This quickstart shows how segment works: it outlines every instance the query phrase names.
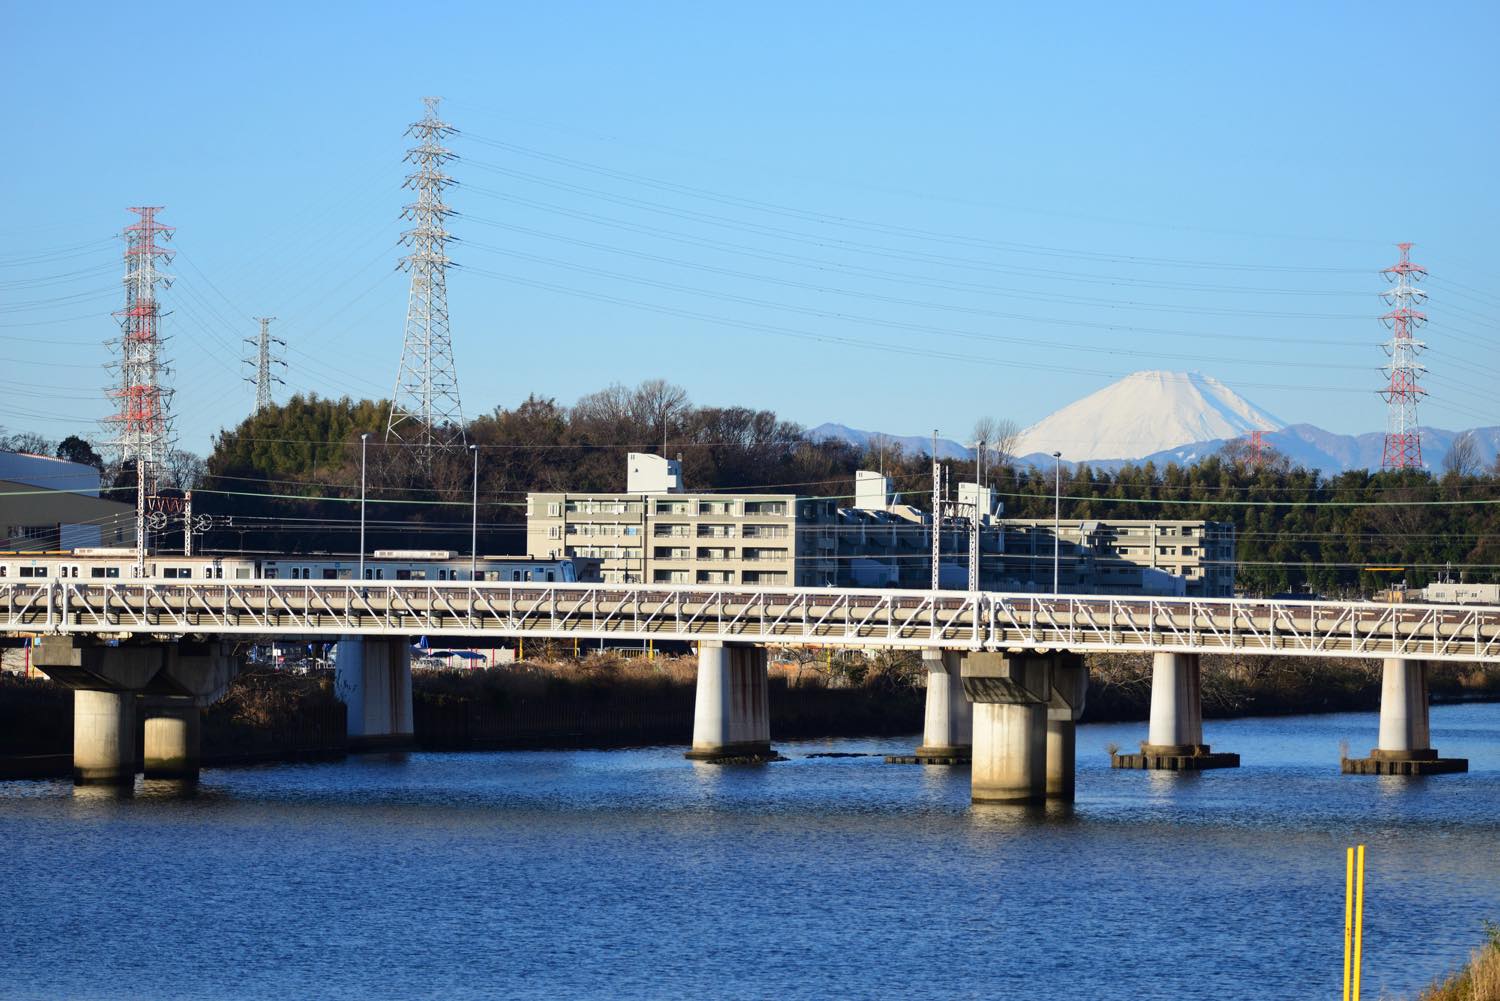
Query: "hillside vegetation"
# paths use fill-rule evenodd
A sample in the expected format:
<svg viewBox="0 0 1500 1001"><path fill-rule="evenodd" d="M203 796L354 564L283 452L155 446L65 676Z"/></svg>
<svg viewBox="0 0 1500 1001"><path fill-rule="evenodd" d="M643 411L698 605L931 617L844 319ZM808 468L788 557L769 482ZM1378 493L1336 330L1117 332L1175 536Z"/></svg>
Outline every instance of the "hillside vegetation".
<svg viewBox="0 0 1500 1001"><path fill-rule="evenodd" d="M1252 594L1304 587L1329 595L1367 594L1399 579L1418 587L1445 572L1472 582L1500 580L1500 479L1460 461L1444 473L1354 471L1326 478L1275 456L1253 465L1243 448L1231 447L1192 466L1127 466L1111 474L1083 466L1062 476L1063 520L1146 517L1212 519L1233 523L1238 533L1239 586ZM654 379L634 388L613 386L567 405L533 395L512 409L498 408L467 423L468 440L482 446L479 473L481 551L516 554L524 549L525 494L530 490L623 491L628 450L680 455L689 489L774 490L849 500L856 468L884 468L905 502L924 508L930 496L930 464L925 455L904 455L898 447L810 441L800 428L763 409L695 406L681 388ZM209 547L252 550L355 551L362 432L372 432L367 448L370 545L468 549L472 465L468 452L446 453L424 469L402 447L384 444L384 402L294 397L217 436L195 508L233 516L233 524L211 534ZM986 481L999 491L1009 517L1052 517L1054 471L1019 467L1001 451L986 470ZM973 479L973 462L951 463L951 480Z"/></svg>

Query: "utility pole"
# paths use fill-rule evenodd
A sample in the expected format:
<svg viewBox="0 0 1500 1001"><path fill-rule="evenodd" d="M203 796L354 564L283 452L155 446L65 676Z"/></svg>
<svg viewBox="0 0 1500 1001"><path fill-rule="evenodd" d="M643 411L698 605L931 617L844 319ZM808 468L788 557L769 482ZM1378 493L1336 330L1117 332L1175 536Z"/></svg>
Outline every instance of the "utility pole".
<svg viewBox="0 0 1500 1001"><path fill-rule="evenodd" d="M473 457L473 478L471 536L471 583L477 580L477 511L479 447L477 443L471 443L468 447Z"/></svg>
<svg viewBox="0 0 1500 1001"><path fill-rule="evenodd" d="M986 441L982 438L977 441L976 468L976 487L969 528L969 589L972 593L980 590L981 535L984 518L988 513L983 484L983 464Z"/></svg>
<svg viewBox="0 0 1500 1001"><path fill-rule="evenodd" d="M426 115L406 131L419 142L404 158L415 166L403 184L414 191L417 199L403 208L402 217L413 224L401 237L410 251L399 263L411 275L402 353L385 438L416 446L418 463L429 466L434 451L458 448L466 444L451 338L446 294L447 242L452 238L444 224L453 211L443 200L445 189L455 183L442 168L456 156L441 143L458 130L438 118L439 97L425 97Z"/></svg>
<svg viewBox="0 0 1500 1001"><path fill-rule="evenodd" d="M941 483L942 471L937 452L937 431L933 431L931 456L932 464L931 539L931 590L935 591L940 590L940 563L942 510Z"/></svg>
<svg viewBox="0 0 1500 1001"><path fill-rule="evenodd" d="M285 360L277 356L273 346L285 348L286 342L269 334L269 325L276 317L257 317L260 327L259 338L245 338L245 343L255 345L255 356L244 361L254 367L255 374L244 378L256 386L255 412L260 413L272 405L272 383L285 385L285 381L273 372L272 365L286 366Z"/></svg>
<svg viewBox="0 0 1500 1001"><path fill-rule="evenodd" d="M1060 451L1055 451L1053 455L1055 462L1055 498L1054 521L1054 559L1053 586L1052 593L1055 595L1059 593L1060 543Z"/></svg>

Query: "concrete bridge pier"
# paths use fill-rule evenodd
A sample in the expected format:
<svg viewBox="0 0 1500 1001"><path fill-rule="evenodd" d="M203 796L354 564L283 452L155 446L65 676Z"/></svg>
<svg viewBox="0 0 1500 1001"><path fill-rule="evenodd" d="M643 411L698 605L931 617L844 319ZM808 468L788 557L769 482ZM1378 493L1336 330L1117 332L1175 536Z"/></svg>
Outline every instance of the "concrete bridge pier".
<svg viewBox="0 0 1500 1001"><path fill-rule="evenodd" d="M1425 661L1390 657L1383 661L1382 690L1378 745L1366 759L1342 759L1341 770L1346 774L1416 775L1467 772L1468 759L1442 759L1430 745L1428 667Z"/></svg>
<svg viewBox="0 0 1500 1001"><path fill-rule="evenodd" d="M336 653L335 694L347 707L347 743L352 751L373 750L408 746L414 741L410 641L405 637L348 636L339 640Z"/></svg>
<svg viewBox="0 0 1500 1001"><path fill-rule="evenodd" d="M698 668L692 746L685 756L693 760L723 762L772 760L776 757L771 750L769 721L767 655L766 648L751 645L705 641L698 644Z"/></svg>
<svg viewBox="0 0 1500 1001"><path fill-rule="evenodd" d="M1047 786L1047 717L1052 688L1053 659L1043 655L972 652L963 654L961 673L964 693L972 705L972 743L971 800L976 803L1013 803L1040 802L1045 799Z"/></svg>
<svg viewBox="0 0 1500 1001"><path fill-rule="evenodd" d="M228 642L182 642L165 646L163 667L151 682L141 703L141 714L144 719L143 770L146 777L196 780L201 766L201 710L221 698L241 666Z"/></svg>
<svg viewBox="0 0 1500 1001"><path fill-rule="evenodd" d="M35 647L34 664L56 682L74 690L74 781L79 784L132 785L136 770L137 698L160 672L164 659L164 646L108 646L68 636L46 636Z"/></svg>
<svg viewBox="0 0 1500 1001"><path fill-rule="evenodd" d="M971 759L973 726L971 706L964 693L961 672L962 655L959 651L930 649L922 652L926 675L925 719L922 743L911 755L887 755L886 763L949 765L968 763Z"/></svg>
<svg viewBox="0 0 1500 1001"><path fill-rule="evenodd" d="M145 777L196 780L201 766L201 710L195 699L152 695L143 700L141 709L144 720L143 771Z"/></svg>
<svg viewBox="0 0 1500 1001"><path fill-rule="evenodd" d="M1047 708L1046 751L1046 798L1070 803L1075 799L1076 779L1076 725L1084 710L1088 685L1088 671L1082 654L1060 653L1053 655L1051 694Z"/></svg>
<svg viewBox="0 0 1500 1001"><path fill-rule="evenodd" d="M1148 740L1142 742L1140 754L1113 754L1112 767L1188 771L1240 766L1238 753L1214 752L1203 742L1201 700L1201 662L1198 654L1159 652L1154 655Z"/></svg>

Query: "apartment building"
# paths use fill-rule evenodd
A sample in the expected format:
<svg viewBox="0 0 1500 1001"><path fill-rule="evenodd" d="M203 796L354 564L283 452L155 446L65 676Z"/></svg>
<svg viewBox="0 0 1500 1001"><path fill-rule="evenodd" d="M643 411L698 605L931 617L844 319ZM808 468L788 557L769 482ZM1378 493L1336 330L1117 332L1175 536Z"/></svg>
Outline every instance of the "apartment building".
<svg viewBox="0 0 1500 1001"><path fill-rule="evenodd" d="M605 582L783 586L839 586L928 589L932 579L931 519L927 513L894 497L888 478L871 471L857 472L855 505L844 508L829 500L777 493L749 494L684 492L678 463L652 455L630 454L626 493L536 493L528 495L527 552L536 557L598 559ZM1106 593L1229 597L1234 587L1234 533L1232 525L1211 521L1073 521L1059 522L1059 589L1066 593ZM1053 583L1053 522L1049 519L1003 519L996 495L971 483L962 483L940 537L940 582L945 590L969 586L969 518L979 516L980 589L1000 591L1051 592Z"/></svg>
<svg viewBox="0 0 1500 1001"><path fill-rule="evenodd" d="M606 583L678 583L777 586L818 586L834 580L835 506L832 502L778 493L751 494L691 493L682 491L679 464L656 456L631 454L625 494L539 493L528 494L527 551L536 556L597 558Z"/></svg>
<svg viewBox="0 0 1500 1001"><path fill-rule="evenodd" d="M1059 590L1065 593L1101 593L1233 597L1236 562L1234 526L1230 523L1180 520L1059 521L1056 526ZM1048 592L1052 590L1054 523L1053 519L1004 519L1003 554L997 574L998 589Z"/></svg>

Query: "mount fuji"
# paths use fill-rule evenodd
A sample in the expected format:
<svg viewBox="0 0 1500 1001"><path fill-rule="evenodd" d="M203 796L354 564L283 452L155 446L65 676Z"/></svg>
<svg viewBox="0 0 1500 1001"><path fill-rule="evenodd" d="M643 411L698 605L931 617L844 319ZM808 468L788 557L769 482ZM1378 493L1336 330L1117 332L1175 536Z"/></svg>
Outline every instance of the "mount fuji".
<svg viewBox="0 0 1500 1001"><path fill-rule="evenodd" d="M1022 431L1013 452L1021 456L1059 451L1070 461L1102 461L1140 458L1198 442L1238 438L1256 430L1273 431L1286 426L1282 420L1260 409L1214 378L1195 372L1139 371L1065 407Z"/></svg>
<svg viewBox="0 0 1500 1001"><path fill-rule="evenodd" d="M1011 451L1021 465L1051 466L1053 452L1061 452L1064 466L1084 462L1108 470L1129 463L1190 464L1217 452L1226 444L1258 430L1264 432L1264 443L1297 465L1331 474L1354 469L1379 469L1384 435L1380 431L1359 435L1335 434L1308 424L1288 424L1256 406L1213 377L1195 372L1144 371L1133 373L1061 409L1022 431ZM1489 469L1500 455L1500 427L1483 427L1464 432L1424 427L1422 431L1423 460L1427 468L1440 471L1451 447L1461 435L1467 435L1476 465ZM826 423L807 432L812 440L840 440L864 448L878 439L909 454L927 454L931 449L930 439L921 435L899 436ZM936 447L940 458L970 458L974 451L954 440L940 438Z"/></svg>

